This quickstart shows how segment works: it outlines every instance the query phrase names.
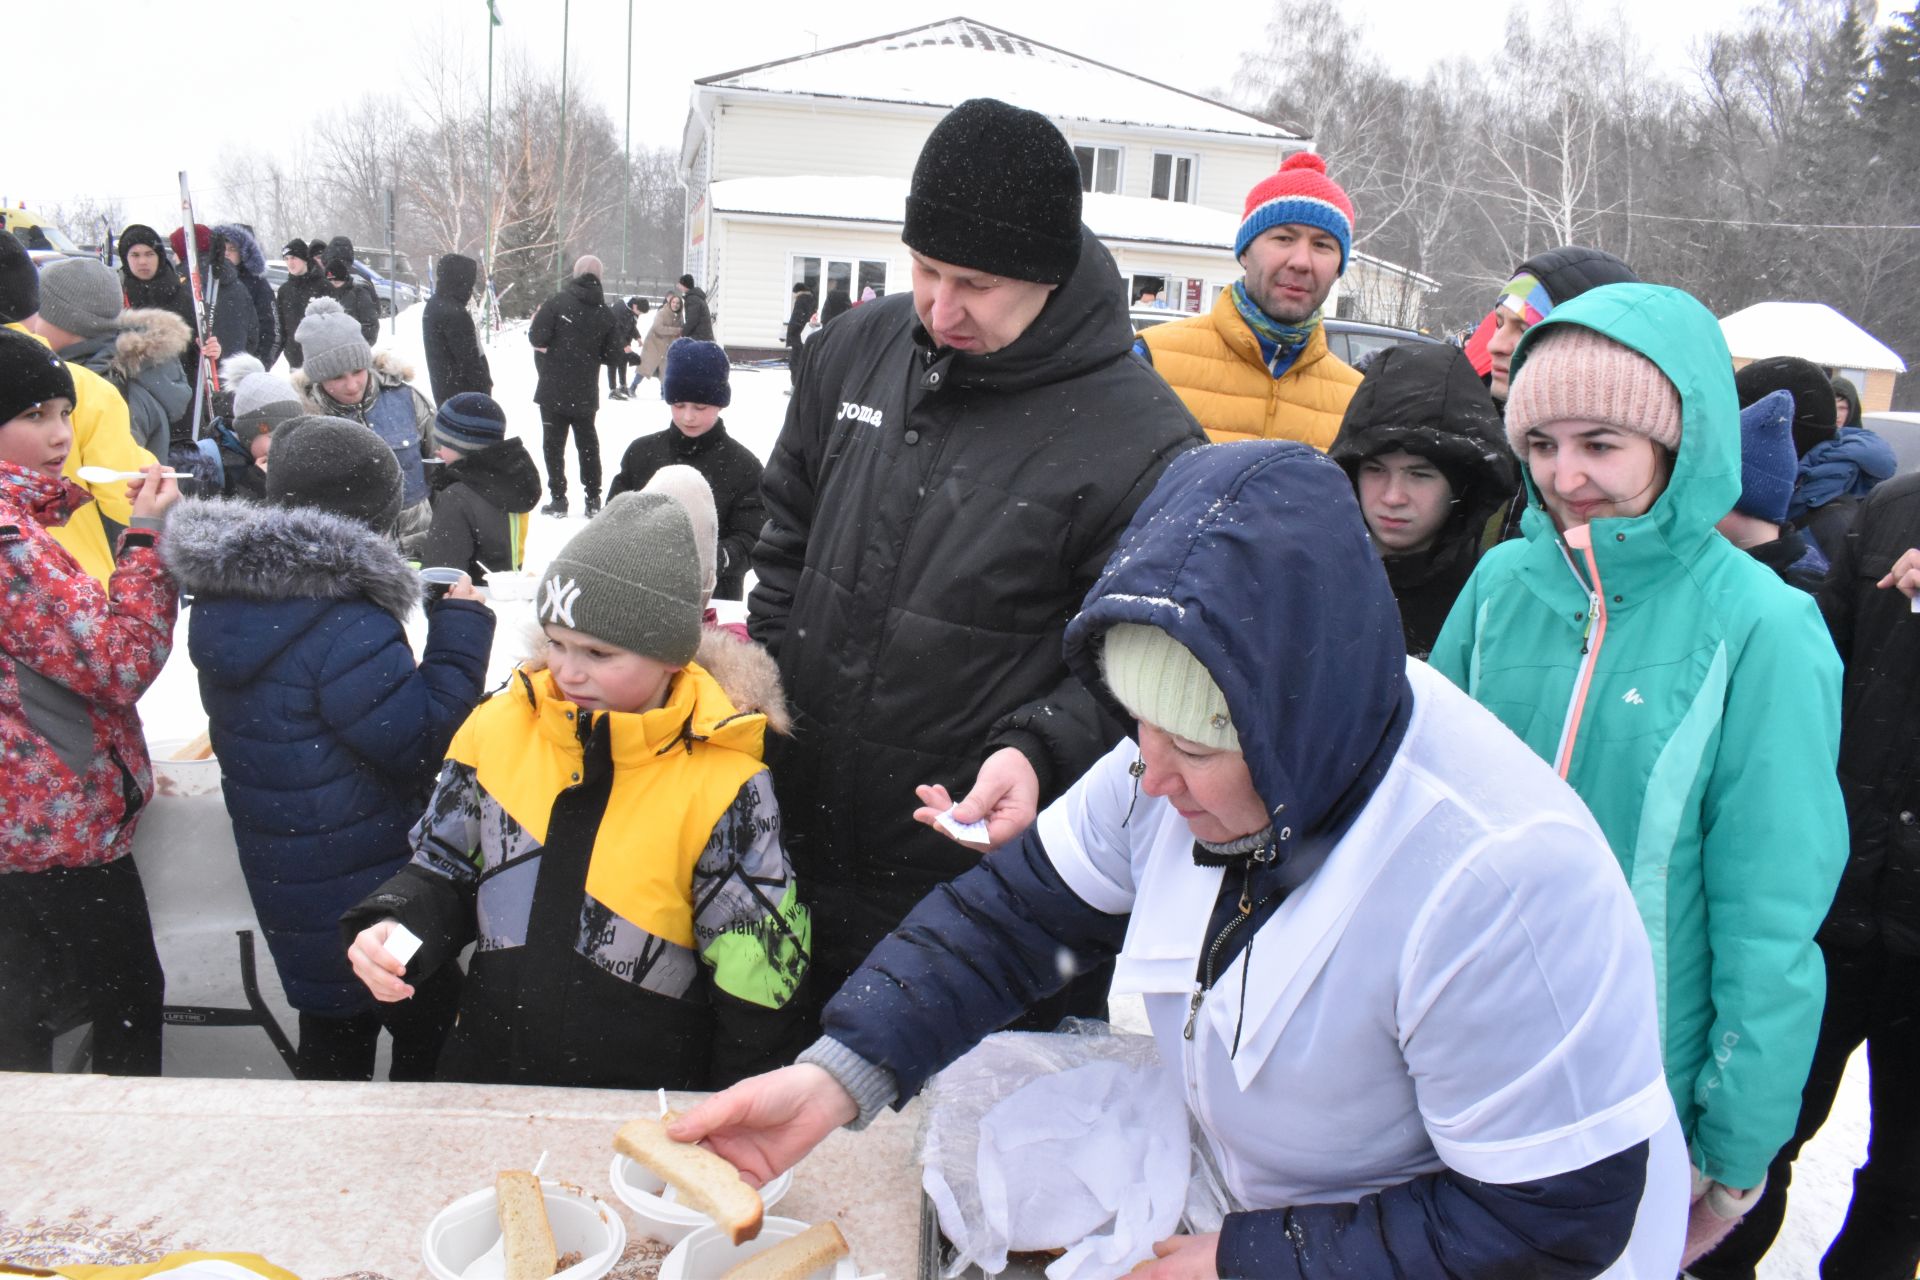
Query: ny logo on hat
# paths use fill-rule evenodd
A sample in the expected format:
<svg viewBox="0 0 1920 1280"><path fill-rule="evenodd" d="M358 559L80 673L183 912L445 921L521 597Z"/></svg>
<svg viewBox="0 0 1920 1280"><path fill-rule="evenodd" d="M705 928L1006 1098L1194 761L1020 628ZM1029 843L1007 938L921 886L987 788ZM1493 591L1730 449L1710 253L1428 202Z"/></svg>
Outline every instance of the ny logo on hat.
<svg viewBox="0 0 1920 1280"><path fill-rule="evenodd" d="M539 612L545 620L555 622L570 628L574 628L573 608L581 591L574 579L568 579L563 583L557 574L546 582L544 599Z"/></svg>

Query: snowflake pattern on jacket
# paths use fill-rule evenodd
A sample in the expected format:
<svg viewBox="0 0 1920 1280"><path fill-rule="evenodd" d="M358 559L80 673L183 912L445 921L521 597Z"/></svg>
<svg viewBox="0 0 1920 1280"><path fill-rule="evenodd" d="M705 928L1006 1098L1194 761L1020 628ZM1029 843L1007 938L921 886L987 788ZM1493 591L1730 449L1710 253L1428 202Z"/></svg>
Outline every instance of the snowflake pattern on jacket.
<svg viewBox="0 0 1920 1280"><path fill-rule="evenodd" d="M109 863L130 852L135 821L152 793L152 776L135 703L170 656L178 593L161 562L152 532L128 533L108 588L103 589L48 533L90 497L75 485L8 463L0 463L0 568L6 587L0 624L0 759L4 759L4 782L0 784L0 874Z"/></svg>

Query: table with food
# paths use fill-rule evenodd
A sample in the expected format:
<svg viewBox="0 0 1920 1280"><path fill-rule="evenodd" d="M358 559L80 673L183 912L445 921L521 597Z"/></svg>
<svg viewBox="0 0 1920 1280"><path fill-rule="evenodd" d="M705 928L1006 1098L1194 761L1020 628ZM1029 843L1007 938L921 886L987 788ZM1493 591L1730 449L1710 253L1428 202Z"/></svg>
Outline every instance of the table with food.
<svg viewBox="0 0 1920 1280"><path fill-rule="evenodd" d="M455 1084L357 1084L0 1074L0 1123L8 1150L0 1165L0 1268L65 1274L78 1265L171 1262L203 1268L176 1274L238 1277L232 1258L258 1276L452 1279L679 1280L915 1277L919 1270L922 1190L912 1154L917 1108L822 1145L783 1178L757 1190L711 1153L665 1138L658 1094ZM698 1096L667 1094L666 1106L682 1109ZM222 1262L191 1261L196 1254L220 1255Z"/></svg>

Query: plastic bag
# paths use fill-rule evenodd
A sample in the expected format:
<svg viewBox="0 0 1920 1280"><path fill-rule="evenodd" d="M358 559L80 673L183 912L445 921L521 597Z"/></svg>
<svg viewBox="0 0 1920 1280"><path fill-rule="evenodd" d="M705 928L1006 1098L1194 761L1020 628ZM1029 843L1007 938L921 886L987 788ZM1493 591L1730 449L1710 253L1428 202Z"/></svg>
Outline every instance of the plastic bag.
<svg viewBox="0 0 1920 1280"><path fill-rule="evenodd" d="M1190 1162L1188 1113L1176 1077L1161 1065L1151 1036L1109 1033L1103 1023L1082 1023L1080 1029L1049 1034L1002 1033L989 1038L934 1079L927 1088L928 1118L922 1139L923 1186L938 1211L942 1231L957 1249L947 1277L974 1263L989 1274L1006 1269L1008 1253L1065 1247L1068 1252L1046 1269L1050 1280L1099 1280L1122 1275L1179 1227L1188 1194Z"/></svg>

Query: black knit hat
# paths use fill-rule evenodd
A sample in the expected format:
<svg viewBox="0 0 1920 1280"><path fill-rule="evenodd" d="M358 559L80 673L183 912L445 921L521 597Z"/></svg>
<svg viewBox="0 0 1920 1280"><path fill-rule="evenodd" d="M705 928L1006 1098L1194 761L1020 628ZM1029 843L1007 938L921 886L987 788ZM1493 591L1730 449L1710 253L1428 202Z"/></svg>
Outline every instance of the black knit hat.
<svg viewBox="0 0 1920 1280"><path fill-rule="evenodd" d="M716 343L680 336L669 346L662 377L662 399L669 404L686 403L726 407L730 404L729 363L725 350Z"/></svg>
<svg viewBox="0 0 1920 1280"><path fill-rule="evenodd" d="M1735 384L1740 408L1747 408L1775 390L1786 390L1792 394L1795 404L1792 431L1796 454L1802 457L1816 445L1833 437L1838 429L1834 390L1826 374L1818 365L1799 357L1781 356L1757 360L1736 371Z"/></svg>
<svg viewBox="0 0 1920 1280"><path fill-rule="evenodd" d="M37 313L40 305L38 272L26 249L15 236L0 230L0 324L20 322Z"/></svg>
<svg viewBox="0 0 1920 1280"><path fill-rule="evenodd" d="M74 400L75 390L71 374L56 354L35 338L15 330L0 328L0 424L4 424L36 405L58 397ZM0 238L13 239L0 231Z"/></svg>
<svg viewBox="0 0 1920 1280"><path fill-rule="evenodd" d="M116 247L118 260L124 265L130 248L143 245L152 249L160 259L160 268L165 271L172 263L170 244L153 228L144 224L128 224L120 234Z"/></svg>
<svg viewBox="0 0 1920 1280"><path fill-rule="evenodd" d="M383 534L391 531L402 507L403 479L392 449L368 427L343 419L306 414L286 421L274 430L268 458L267 498L281 505L314 507L356 520Z"/></svg>
<svg viewBox="0 0 1920 1280"><path fill-rule="evenodd" d="M1081 242L1081 171L1070 145L1046 117L988 97L962 102L936 126L920 153L912 179L901 240L912 249L935 260L1024 281L1053 284L1064 282L1077 264Z"/></svg>
<svg viewBox="0 0 1920 1280"><path fill-rule="evenodd" d="M443 443L462 452L475 452L504 441L507 418L503 409L490 395L478 392L461 392L450 397L438 407L435 418L435 436Z"/></svg>
<svg viewBox="0 0 1920 1280"><path fill-rule="evenodd" d="M304 261L311 261L308 242L300 238L296 237L289 240L282 250L282 258L298 258Z"/></svg>

